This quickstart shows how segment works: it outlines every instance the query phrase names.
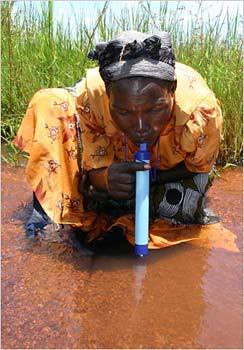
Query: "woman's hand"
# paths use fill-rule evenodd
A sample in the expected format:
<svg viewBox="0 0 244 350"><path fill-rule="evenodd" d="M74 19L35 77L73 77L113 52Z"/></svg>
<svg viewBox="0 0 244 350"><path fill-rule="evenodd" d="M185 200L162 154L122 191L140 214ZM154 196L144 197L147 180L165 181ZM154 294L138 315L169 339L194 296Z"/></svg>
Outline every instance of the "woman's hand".
<svg viewBox="0 0 244 350"><path fill-rule="evenodd" d="M132 199L135 194L135 187L136 171L142 171L149 170L150 166L149 164L134 162L123 162L119 163L116 163L109 166L108 171L108 192L113 199L123 200Z"/></svg>
<svg viewBox="0 0 244 350"><path fill-rule="evenodd" d="M108 199L109 195L108 195L107 191L100 190L96 190L93 185L92 186L89 180L89 176L87 171L82 171L84 172L80 175L79 184L79 192L86 198L94 198L97 200L101 200ZM96 172L99 170L91 170Z"/></svg>
<svg viewBox="0 0 244 350"><path fill-rule="evenodd" d="M149 170L150 166L149 164L133 162L121 162L112 164L107 168L96 169L89 171L89 183L93 186L95 191L100 191L104 193L108 193L111 198L118 200L125 200L133 198L135 194L135 175L136 171L142 171Z"/></svg>
<svg viewBox="0 0 244 350"><path fill-rule="evenodd" d="M141 163L131 162L123 162L119 163L111 164L108 169L108 191L111 197L118 200L122 199L125 200L133 198L135 194L136 171L142 171L150 169L150 165Z"/></svg>

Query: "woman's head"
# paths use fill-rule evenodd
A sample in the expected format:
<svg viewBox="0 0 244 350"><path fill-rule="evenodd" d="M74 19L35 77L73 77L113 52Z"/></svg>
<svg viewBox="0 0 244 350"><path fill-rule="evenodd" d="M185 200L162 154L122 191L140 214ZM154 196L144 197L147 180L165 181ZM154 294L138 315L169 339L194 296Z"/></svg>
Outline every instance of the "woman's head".
<svg viewBox="0 0 244 350"><path fill-rule="evenodd" d="M173 109L174 93L176 86L176 82L163 81L155 78L139 77L122 78L121 80L110 83L107 92L109 96L109 105L111 116L113 120L120 130L128 136L134 144L147 143L151 146L155 143L160 133L169 120Z"/></svg>
<svg viewBox="0 0 244 350"><path fill-rule="evenodd" d="M123 32L118 38L107 43L101 43L96 46L96 50L90 53L88 57L98 60L100 74L105 83L106 88L109 99L111 115L114 121L121 130L130 137L133 142L137 144L144 142L151 144L155 142L161 131L169 119L172 111L174 93L176 88L175 69L175 58L168 32L164 32L154 35L150 35L133 31Z"/></svg>

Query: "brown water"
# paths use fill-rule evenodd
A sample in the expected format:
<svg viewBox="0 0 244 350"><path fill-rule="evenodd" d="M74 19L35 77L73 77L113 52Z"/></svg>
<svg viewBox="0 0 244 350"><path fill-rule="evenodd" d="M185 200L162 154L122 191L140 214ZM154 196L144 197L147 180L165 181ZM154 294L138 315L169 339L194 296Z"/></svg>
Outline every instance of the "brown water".
<svg viewBox="0 0 244 350"><path fill-rule="evenodd" d="M200 348L205 349L242 348L242 169L225 171L215 182L209 193L209 205L222 219L222 225L226 229L224 242L209 229L209 242L198 241L157 251L151 251L148 257L139 260L130 252L106 253L94 256L85 256L82 251L68 250L61 251L60 246L28 241L24 236L22 225L29 213L27 204L31 199L31 191L25 179L23 168L14 168L4 165L2 169L2 349L46 349L99 348ZM233 239L232 231L238 237L234 243L227 239L229 234Z"/></svg>

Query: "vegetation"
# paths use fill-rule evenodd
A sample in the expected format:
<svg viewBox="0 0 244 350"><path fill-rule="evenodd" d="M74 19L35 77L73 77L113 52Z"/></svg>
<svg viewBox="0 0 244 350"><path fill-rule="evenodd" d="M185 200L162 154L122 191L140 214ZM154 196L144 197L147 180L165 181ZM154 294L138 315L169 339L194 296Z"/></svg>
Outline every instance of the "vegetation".
<svg viewBox="0 0 244 350"><path fill-rule="evenodd" d="M138 2L136 9L124 8L116 18L109 10L109 3L105 3L103 10L97 12L92 23L88 25L84 17L77 18L75 14L76 28L72 30L71 20L68 18L68 25L64 28L61 21L53 23L53 1L44 1L40 9L33 3L2 1L1 6L2 44L2 141L9 145L17 130L32 95L41 88L50 87L71 86L85 74L86 69L95 64L87 59L88 50L99 40L109 40L117 33L123 30L132 29L148 32L166 30L170 32L175 48L177 60L194 68L203 76L220 101L224 117L224 123L223 138L218 159L219 164L225 165L229 163L239 164L242 157L242 85L242 42L238 30L241 20L240 13L233 17L227 13L225 18L221 20L218 15L213 22L203 16L200 2L198 16L192 17L186 28L182 15L180 2L176 12L169 11L168 1L161 1L159 10L157 14L153 13L150 2ZM227 33L224 38L220 33L223 26L227 26ZM16 149L12 158L16 158Z"/></svg>

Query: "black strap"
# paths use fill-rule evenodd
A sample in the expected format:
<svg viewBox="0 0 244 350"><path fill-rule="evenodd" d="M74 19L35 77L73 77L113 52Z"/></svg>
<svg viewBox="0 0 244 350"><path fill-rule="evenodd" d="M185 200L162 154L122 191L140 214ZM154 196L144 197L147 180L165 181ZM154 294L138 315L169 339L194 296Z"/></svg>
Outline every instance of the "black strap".
<svg viewBox="0 0 244 350"><path fill-rule="evenodd" d="M82 149L83 151L81 136L80 121L78 113L75 113L76 128L77 134L77 160L80 176L83 172L82 161Z"/></svg>

